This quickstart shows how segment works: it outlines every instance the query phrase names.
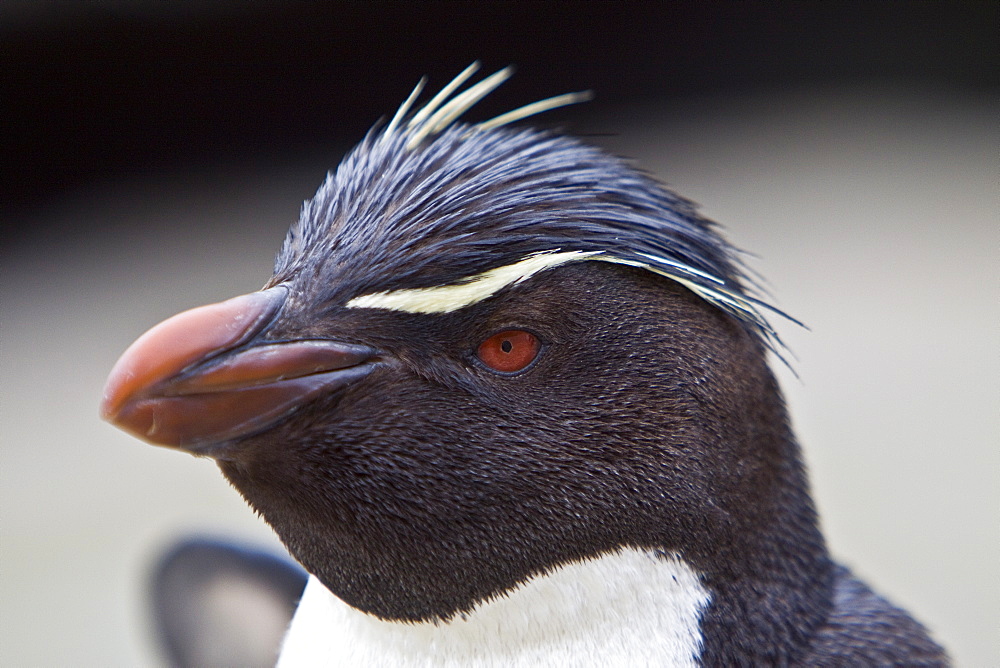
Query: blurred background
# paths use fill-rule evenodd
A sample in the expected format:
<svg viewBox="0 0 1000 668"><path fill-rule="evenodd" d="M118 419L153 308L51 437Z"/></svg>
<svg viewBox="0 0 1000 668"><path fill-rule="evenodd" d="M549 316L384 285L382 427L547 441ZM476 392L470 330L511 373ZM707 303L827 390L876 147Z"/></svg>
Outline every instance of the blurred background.
<svg viewBox="0 0 1000 668"><path fill-rule="evenodd" d="M467 115L477 121L549 95L592 88L595 101L539 117L534 124L564 129L637 161L724 225L731 239L752 253L779 306L809 325L809 331L778 321L799 379L778 364L832 551L874 587L926 623L961 666L993 666L1000 653L1000 172L998 3L478 3L80 2L8 0L0 6L0 214L2 221L0 343L0 666L157 666L161 662L147 624L146 579L157 557L178 538L194 534L219 536L282 551L270 530L248 510L210 462L143 445L96 419L103 377L126 346L150 326L180 310L253 290L263 284L285 231L326 174L375 121L392 113L424 73L436 90L476 58L488 72L514 62L517 75Z"/></svg>

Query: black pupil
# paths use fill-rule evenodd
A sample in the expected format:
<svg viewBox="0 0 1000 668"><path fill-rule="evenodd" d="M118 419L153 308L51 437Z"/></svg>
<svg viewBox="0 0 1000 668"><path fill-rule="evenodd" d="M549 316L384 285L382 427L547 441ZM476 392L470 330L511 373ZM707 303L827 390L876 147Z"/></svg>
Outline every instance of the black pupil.
<svg viewBox="0 0 1000 668"><path fill-rule="evenodd" d="M512 350L512 343L508 340L503 340L501 344L501 348L503 352L508 353Z"/></svg>

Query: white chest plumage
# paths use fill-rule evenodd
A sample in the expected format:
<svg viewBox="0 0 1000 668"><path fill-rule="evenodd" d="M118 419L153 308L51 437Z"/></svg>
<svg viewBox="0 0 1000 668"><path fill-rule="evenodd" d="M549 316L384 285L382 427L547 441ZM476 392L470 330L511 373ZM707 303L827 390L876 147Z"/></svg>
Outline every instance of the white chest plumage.
<svg viewBox="0 0 1000 668"><path fill-rule="evenodd" d="M356 610L330 593L317 579L311 577L284 643L278 668L309 666L389 666L396 668L439 666L469 667L592 666L695 666L702 647L699 619L710 598L696 572L676 556L666 557L635 550L625 550L596 559L571 564L528 582L502 598L482 604L468 616L444 624L387 622Z"/></svg>

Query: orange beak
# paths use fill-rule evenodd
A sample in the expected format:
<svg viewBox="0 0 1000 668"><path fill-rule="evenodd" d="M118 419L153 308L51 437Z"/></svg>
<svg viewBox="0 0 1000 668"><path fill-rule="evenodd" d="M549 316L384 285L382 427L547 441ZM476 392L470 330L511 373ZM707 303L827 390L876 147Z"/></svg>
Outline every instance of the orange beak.
<svg viewBox="0 0 1000 668"><path fill-rule="evenodd" d="M138 338L123 354L113 368L106 383L100 410L101 417L118 427L152 444L181 448L196 454L212 455L218 444L264 430L309 400L342 387L368 374L374 366L369 362L375 351L367 347L324 340L303 340L255 345L252 340L269 326L285 301L287 289L278 287L186 311L164 321Z"/></svg>

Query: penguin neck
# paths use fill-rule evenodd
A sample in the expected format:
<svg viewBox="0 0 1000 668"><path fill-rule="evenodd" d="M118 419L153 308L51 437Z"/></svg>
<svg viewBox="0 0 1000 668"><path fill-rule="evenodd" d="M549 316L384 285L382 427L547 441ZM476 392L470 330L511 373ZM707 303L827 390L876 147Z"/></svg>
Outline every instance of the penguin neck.
<svg viewBox="0 0 1000 668"><path fill-rule="evenodd" d="M328 591L317 579L311 578L284 644L279 666L310 665L390 665L402 667L438 664L471 666L600 665L698 665L703 645L700 620L712 597L697 572L676 555L627 549L588 560L570 563L534 577L519 586L477 606L472 612L443 622L390 622L352 608Z"/></svg>
<svg viewBox="0 0 1000 668"><path fill-rule="evenodd" d="M770 485L771 493L761 495L752 510L743 514L736 531L739 541L715 543L709 559L692 558L692 564L703 573L703 581L712 594L712 600L702 619L704 665L723 665L741 656L751 665L794 665L806 655L811 641L828 619L833 606L834 566L819 527L798 445L789 431L760 447L776 448L780 461Z"/></svg>
<svg viewBox="0 0 1000 668"><path fill-rule="evenodd" d="M704 641L702 657L705 665L724 665L736 657L744 657L749 665L796 665L808 652L812 641L828 621L833 608L834 566L826 552L810 553L791 543L796 537L788 537L787 541L777 537L772 544L774 561L763 555L745 559L738 569L722 569L704 574L703 581L712 594L711 604L704 614L701 625Z"/></svg>
<svg viewBox="0 0 1000 668"><path fill-rule="evenodd" d="M789 422L782 394L760 347L732 345L715 379L696 388L703 413L695 422L700 428L691 438L682 432L671 436L671 442L697 441L696 452L712 475L704 491L690 497L697 505L678 514L698 519L679 541L668 537L663 546L675 540L680 553L700 574L713 599L701 619L704 642L702 658L705 665L727 665L740 656L749 665L792 665L807 654L810 640L827 621L832 607L834 570L820 529L799 447Z"/></svg>

